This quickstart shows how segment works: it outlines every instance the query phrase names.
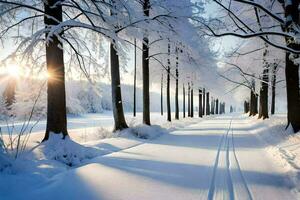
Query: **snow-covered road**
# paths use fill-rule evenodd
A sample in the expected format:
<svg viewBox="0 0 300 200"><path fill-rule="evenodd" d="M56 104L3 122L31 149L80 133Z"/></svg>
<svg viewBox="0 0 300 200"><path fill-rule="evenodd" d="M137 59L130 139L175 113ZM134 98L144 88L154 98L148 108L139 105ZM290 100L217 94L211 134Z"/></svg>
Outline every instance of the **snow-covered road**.
<svg viewBox="0 0 300 200"><path fill-rule="evenodd" d="M29 195L31 199L83 199L136 200L159 199L163 200L188 199L239 199L267 199L277 200L286 199L291 200L296 198L291 191L292 185L283 170L265 150L266 146L252 130L260 127L248 126L247 120L238 116L222 116L217 118L207 119L195 124L177 130L153 140L138 144L126 149L90 160L88 164L53 177L49 183L42 186Z"/></svg>

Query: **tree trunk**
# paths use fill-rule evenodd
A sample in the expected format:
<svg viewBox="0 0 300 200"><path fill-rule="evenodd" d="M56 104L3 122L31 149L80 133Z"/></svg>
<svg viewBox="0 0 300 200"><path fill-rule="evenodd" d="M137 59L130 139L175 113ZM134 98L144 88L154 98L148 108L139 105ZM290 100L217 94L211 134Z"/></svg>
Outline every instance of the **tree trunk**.
<svg viewBox="0 0 300 200"><path fill-rule="evenodd" d="M183 83L183 117L184 119L186 114L185 107L185 103L186 105L185 100L185 87Z"/></svg>
<svg viewBox="0 0 300 200"><path fill-rule="evenodd" d="M114 121L114 131L117 131L122 130L128 127L125 120L123 109L122 99L121 92L120 73L119 66L119 57L112 43L110 45L110 55L111 75L111 82L112 98L112 102Z"/></svg>
<svg viewBox="0 0 300 200"><path fill-rule="evenodd" d="M167 69L167 120L170 121L171 121L171 111L170 96L170 66L168 66Z"/></svg>
<svg viewBox="0 0 300 200"><path fill-rule="evenodd" d="M210 109L209 96L209 92L207 92L206 95L206 115L210 115Z"/></svg>
<svg viewBox="0 0 300 200"><path fill-rule="evenodd" d="M191 105L190 107L191 111L190 109L190 114L193 119L194 115L194 110L193 97L193 82L191 85L191 97L190 95L191 101Z"/></svg>
<svg viewBox="0 0 300 200"><path fill-rule="evenodd" d="M133 111L133 115L135 118L136 114L136 67L137 69L136 54L137 53L136 49L137 51L136 46L136 39L134 39L134 97L133 102L134 100Z"/></svg>
<svg viewBox="0 0 300 200"><path fill-rule="evenodd" d="M143 60L142 64L143 84L143 123L147 125L151 125L150 120L150 103L149 78L149 41L147 36L146 35L143 39L143 44L142 51L143 49L142 60ZM143 11L145 16L149 17L150 5L150 1L148 0L144 0L143 7Z"/></svg>
<svg viewBox="0 0 300 200"><path fill-rule="evenodd" d="M171 66L170 59L170 43L168 43L168 59L167 64L168 62L167 71L167 120L170 121L171 121L171 111L170 96L170 64Z"/></svg>
<svg viewBox="0 0 300 200"><path fill-rule="evenodd" d="M63 139L68 135L67 126L66 105L65 82L64 60L63 51L63 45L55 34L47 41L46 48L46 60L47 70L50 75L47 84L47 122L45 136L43 140L44 141L48 140L50 133L61 134L63 135ZM44 7L45 13L44 22L46 27L59 24L62 20L62 7L58 0L49 0L44 2ZM46 37L48 36L46 33Z"/></svg>
<svg viewBox="0 0 300 200"><path fill-rule="evenodd" d="M203 90L199 89L199 107L198 116L202 118L203 117L202 112L202 91Z"/></svg>
<svg viewBox="0 0 300 200"><path fill-rule="evenodd" d="M285 70L286 80L287 100L288 112L288 126L290 123L295 133L299 131L300 129L300 105L299 84L299 66L294 64L289 58L290 54L291 53L286 53L286 66Z"/></svg>
<svg viewBox="0 0 300 200"><path fill-rule="evenodd" d="M161 114L163 117L163 73L162 71L161 78Z"/></svg>
<svg viewBox="0 0 300 200"><path fill-rule="evenodd" d="M214 112L214 99L212 97L211 104L211 113L213 116Z"/></svg>
<svg viewBox="0 0 300 200"><path fill-rule="evenodd" d="M275 113L276 95L276 86L277 70L277 64L274 63L273 67L272 76L272 86L271 84L272 92L271 107L271 114L274 115Z"/></svg>
<svg viewBox="0 0 300 200"><path fill-rule="evenodd" d="M258 94L255 93L254 100L254 114L255 116L258 112Z"/></svg>
<svg viewBox="0 0 300 200"><path fill-rule="evenodd" d="M287 101L288 121L287 128L290 123L293 129L294 133L298 132L300 129L300 105L299 82L299 65L295 65L289 58L291 54L288 52L286 52L286 64L285 73L286 79ZM290 33L290 28L297 27L299 26L299 0L293 0L285 4L285 9L286 25L285 30ZM296 41L292 41L292 38L286 38L287 43L289 47L300 51L300 45Z"/></svg>
<svg viewBox="0 0 300 200"><path fill-rule="evenodd" d="M220 100L216 99L216 114L219 114L219 101Z"/></svg>
<svg viewBox="0 0 300 200"><path fill-rule="evenodd" d="M248 113L249 111L249 102L245 101L244 102L244 113Z"/></svg>
<svg viewBox="0 0 300 200"><path fill-rule="evenodd" d="M179 66L178 59L178 49L176 46L176 71L175 73L176 77L176 81L175 96L175 119L178 120L179 118L179 108L178 93L178 83L179 75L178 64Z"/></svg>
<svg viewBox="0 0 300 200"><path fill-rule="evenodd" d="M205 115L206 107L207 106L206 103L205 97L206 95L205 88L203 88L203 100L202 111L202 115Z"/></svg>
<svg viewBox="0 0 300 200"><path fill-rule="evenodd" d="M251 85L252 90L250 92L250 111L249 116L254 116L258 113L257 110L257 94L255 92L255 82L256 81L252 80L252 87Z"/></svg>
<svg viewBox="0 0 300 200"><path fill-rule="evenodd" d="M268 87L269 73L268 66L265 66L265 69L263 71L263 78L262 76L263 82L261 83L260 94L260 101L259 110L259 114L258 118L262 118L264 119L269 118L268 113Z"/></svg>
<svg viewBox="0 0 300 200"><path fill-rule="evenodd" d="M190 84L188 81L188 117L190 117L191 116L190 111Z"/></svg>

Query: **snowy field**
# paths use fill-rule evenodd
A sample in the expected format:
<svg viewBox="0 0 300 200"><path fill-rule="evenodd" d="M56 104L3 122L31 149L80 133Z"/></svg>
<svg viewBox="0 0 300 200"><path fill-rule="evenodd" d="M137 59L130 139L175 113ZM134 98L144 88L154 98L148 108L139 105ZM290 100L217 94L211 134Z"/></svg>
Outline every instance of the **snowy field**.
<svg viewBox="0 0 300 200"><path fill-rule="evenodd" d="M43 136L44 122L36 126L31 135L26 151L15 161L11 165L2 167L0 174L0 199L8 200L15 199L90 199L107 199L111 200L126 199L130 200L153 199L270 199L299 199L300 136L292 135L290 130L285 130L285 116L278 115L269 120L264 121L238 114L215 116L202 119L187 119L169 123L157 113L152 113L152 123L160 125L151 127L141 126L140 113L137 118L133 118L131 113L126 115L127 121L132 128L117 134L110 134L113 123L112 114L108 112L103 114L94 114L70 118L68 126L71 138L63 141L55 137L48 141L46 145L38 143ZM134 135L138 135L148 139L139 139Z"/></svg>

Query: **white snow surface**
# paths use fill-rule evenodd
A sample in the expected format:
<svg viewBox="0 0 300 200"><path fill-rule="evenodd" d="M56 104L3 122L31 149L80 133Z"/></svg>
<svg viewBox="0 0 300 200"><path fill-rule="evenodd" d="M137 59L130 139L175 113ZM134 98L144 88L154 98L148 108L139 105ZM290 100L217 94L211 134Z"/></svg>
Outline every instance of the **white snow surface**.
<svg viewBox="0 0 300 200"><path fill-rule="evenodd" d="M112 200L124 199L128 200L167 199L175 200L180 199L273 199L299 199L300 138L297 134L292 134L290 129L285 130L285 115L277 115L263 121L238 114L214 116L202 118L186 119L170 123L158 114L152 114L153 124L160 124L152 126L139 125L141 117L127 119L132 128L113 134L108 130L97 127L99 137L95 131L88 132L84 129L69 130L71 137L61 141L60 136L52 134L49 141L41 144L35 142L42 137L42 133L33 133L27 150L15 161L5 159L5 170L0 171L0 199L8 200L15 199L50 199L95 200L99 199ZM0 154L0 162L2 162L2 154Z"/></svg>

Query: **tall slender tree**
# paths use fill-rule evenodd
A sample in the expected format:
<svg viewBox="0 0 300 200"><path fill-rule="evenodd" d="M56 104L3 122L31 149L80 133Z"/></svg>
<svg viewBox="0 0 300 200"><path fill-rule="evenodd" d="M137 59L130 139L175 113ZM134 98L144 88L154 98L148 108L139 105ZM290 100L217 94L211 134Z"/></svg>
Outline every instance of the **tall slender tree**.
<svg viewBox="0 0 300 200"><path fill-rule="evenodd" d="M271 103L271 114L273 115L275 114L276 96L276 87L277 71L277 66L279 66L275 63L271 66L273 67L272 70L272 76L271 87L272 93L271 98L272 96Z"/></svg>
<svg viewBox="0 0 300 200"><path fill-rule="evenodd" d="M134 40L134 95L133 99L134 97L133 102L133 115L135 118L136 114L136 78L137 62L137 57L136 53L137 55L136 37Z"/></svg>
<svg viewBox="0 0 300 200"><path fill-rule="evenodd" d="M50 133L61 134L63 135L63 140L68 134L67 127L66 104L65 81L65 73L64 60L63 45L61 41L59 40L58 35L62 35L64 33L60 32L57 34L52 34L50 39L48 33L46 33L46 61L47 69L49 76L47 84L47 122L45 136L43 141L49 140ZM57 25L62 22L63 17L62 12L63 14L62 6L59 0L45 0L44 3L44 10L45 14L44 21L46 28Z"/></svg>
<svg viewBox="0 0 300 200"><path fill-rule="evenodd" d="M188 117L192 116L191 115L190 110L190 91L191 87L190 89L190 84L188 81Z"/></svg>
<svg viewBox="0 0 300 200"><path fill-rule="evenodd" d="M143 123L147 125L150 125L150 95L149 84L150 86L149 77L149 40L147 35L145 35L143 39L143 43L142 48L143 51L142 56L142 64L143 84ZM143 11L145 16L148 17L149 17L150 13L150 0L143 0Z"/></svg>
<svg viewBox="0 0 300 200"><path fill-rule="evenodd" d="M113 43L111 43L110 46L110 57L111 73L111 77L112 97L112 102L114 121L114 129L115 131L122 130L128 127L126 123L124 115L122 99L121 90L120 76L119 61L119 57L115 48L114 47Z"/></svg>
<svg viewBox="0 0 300 200"><path fill-rule="evenodd" d="M118 53L114 45L115 41L113 40L110 44L110 53L111 81L111 85L112 103L114 122L114 131L117 131L122 130L128 128L124 115L122 97L121 89L120 76L120 69L119 58ZM115 17L116 14L114 10L111 10L111 15ZM113 5L116 3L115 0L111 0L111 1ZM118 28L118 25L115 25L115 28Z"/></svg>
<svg viewBox="0 0 300 200"><path fill-rule="evenodd" d="M205 96L206 96L205 88L203 88L203 104L202 108L203 106L202 111L202 115L205 115L206 114L205 110L206 112L206 105L207 107L206 102Z"/></svg>
<svg viewBox="0 0 300 200"><path fill-rule="evenodd" d="M191 82L191 96L190 94L191 102L190 111L190 115L193 119L194 115L194 103L192 102L194 102L193 99L194 99L193 96L194 96L193 93L193 82Z"/></svg>
<svg viewBox="0 0 300 200"><path fill-rule="evenodd" d="M215 114L215 100L216 99L212 98L212 107L211 111L212 109L212 114Z"/></svg>
<svg viewBox="0 0 300 200"><path fill-rule="evenodd" d="M219 99L216 99L216 114L219 114Z"/></svg>
<svg viewBox="0 0 300 200"><path fill-rule="evenodd" d="M203 117L202 110L202 91L203 90L199 89L199 107L198 116L202 118Z"/></svg>
<svg viewBox="0 0 300 200"><path fill-rule="evenodd" d="M268 66L264 68L262 77L263 81L261 82L260 95L260 99L259 97L260 102L259 107L259 114L258 118L260 118L264 119L269 118L268 113L268 92L269 72Z"/></svg>
<svg viewBox="0 0 300 200"><path fill-rule="evenodd" d="M253 78L251 83L250 98L250 111L249 116L254 116L258 113L257 108L257 96L258 96L255 92L255 82Z"/></svg>
<svg viewBox="0 0 300 200"><path fill-rule="evenodd" d="M187 117L186 116L186 109L185 111L186 106L185 103L186 105L185 98L186 98L185 95L186 97L185 92L185 87L183 83L183 118Z"/></svg>
<svg viewBox="0 0 300 200"><path fill-rule="evenodd" d="M176 47L176 70L175 68L176 72L175 70L176 79L175 82L176 80L175 85L175 119L178 120L179 118L179 106L178 93L178 89L179 85L178 87L179 75L179 68L178 70L179 65L178 58L179 60L178 55L178 47Z"/></svg>
<svg viewBox="0 0 300 200"><path fill-rule="evenodd" d="M206 115L210 115L210 104L209 100L210 100L209 96L209 92L207 92L206 95Z"/></svg>
<svg viewBox="0 0 300 200"><path fill-rule="evenodd" d="M171 110L170 95L170 73L171 73L170 69L171 65L170 67L171 64L170 59L170 42L168 42L168 59L167 64L168 62L167 67L167 120L170 121L171 121Z"/></svg>
<svg viewBox="0 0 300 200"><path fill-rule="evenodd" d="M163 117L163 71L161 74L161 103L160 101L161 105L161 114Z"/></svg>

